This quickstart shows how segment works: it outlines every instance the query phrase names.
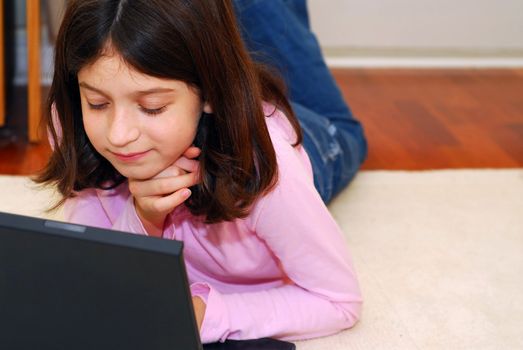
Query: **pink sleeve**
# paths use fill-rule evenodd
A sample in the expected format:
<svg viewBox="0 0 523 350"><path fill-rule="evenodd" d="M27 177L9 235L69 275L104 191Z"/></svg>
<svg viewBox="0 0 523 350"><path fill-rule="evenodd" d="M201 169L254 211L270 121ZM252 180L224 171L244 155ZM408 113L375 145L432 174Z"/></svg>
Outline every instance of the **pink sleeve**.
<svg viewBox="0 0 523 350"><path fill-rule="evenodd" d="M290 280L287 285L273 289L249 293L221 294L208 285L191 290L208 302L201 332L203 341L208 342L227 339L245 339L265 337L273 337L292 340L328 335L353 326L359 320L362 299L357 279L343 234L314 188L308 169L294 149L287 149L280 153L280 182L273 192L264 197L252 214L256 220L253 228L272 250Z"/></svg>

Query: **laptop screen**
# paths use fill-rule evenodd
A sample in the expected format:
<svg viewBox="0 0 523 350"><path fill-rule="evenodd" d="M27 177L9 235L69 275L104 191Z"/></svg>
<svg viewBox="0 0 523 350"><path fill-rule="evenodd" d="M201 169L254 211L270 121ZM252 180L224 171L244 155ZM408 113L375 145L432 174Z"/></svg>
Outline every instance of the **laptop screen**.
<svg viewBox="0 0 523 350"><path fill-rule="evenodd" d="M10 214L0 213L0 349L202 349L193 312L183 257L181 242L140 236L127 233L81 226Z"/></svg>

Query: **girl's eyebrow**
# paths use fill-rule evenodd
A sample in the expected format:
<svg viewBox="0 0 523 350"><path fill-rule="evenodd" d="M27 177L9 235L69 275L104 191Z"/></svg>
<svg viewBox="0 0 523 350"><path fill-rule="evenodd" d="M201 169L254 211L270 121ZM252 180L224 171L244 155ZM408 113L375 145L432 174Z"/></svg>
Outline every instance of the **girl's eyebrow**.
<svg viewBox="0 0 523 350"><path fill-rule="evenodd" d="M171 88L166 88L157 87L149 89L137 91L132 94L140 96L153 94L158 93L164 93L173 92L176 90ZM108 94L92 86L85 82L80 82L79 85L80 87L93 91L102 95L105 97L109 98Z"/></svg>
<svg viewBox="0 0 523 350"><path fill-rule="evenodd" d="M107 98L109 98L109 96L107 94L100 90L84 82L79 82L79 86L85 89L93 91L102 95Z"/></svg>

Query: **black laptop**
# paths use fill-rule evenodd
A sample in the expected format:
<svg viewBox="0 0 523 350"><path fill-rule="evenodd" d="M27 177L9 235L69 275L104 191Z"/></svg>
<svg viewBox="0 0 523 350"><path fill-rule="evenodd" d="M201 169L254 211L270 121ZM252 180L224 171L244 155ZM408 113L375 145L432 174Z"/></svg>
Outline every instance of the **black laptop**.
<svg viewBox="0 0 523 350"><path fill-rule="evenodd" d="M159 239L126 233L4 213L0 213L0 349L56 350L63 349L71 350L136 349L158 350L235 349L255 350L268 349L280 350L295 349L294 344L272 339L261 339L245 341L230 341L202 346L193 311L183 256L183 242Z"/></svg>

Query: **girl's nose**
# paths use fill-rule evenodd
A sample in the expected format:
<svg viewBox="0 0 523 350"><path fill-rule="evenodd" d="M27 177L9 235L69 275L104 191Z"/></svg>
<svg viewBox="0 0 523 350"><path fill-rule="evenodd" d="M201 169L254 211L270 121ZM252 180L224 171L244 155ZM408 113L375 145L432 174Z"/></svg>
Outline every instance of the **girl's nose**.
<svg viewBox="0 0 523 350"><path fill-rule="evenodd" d="M137 140L140 135L140 130L137 122L133 116L131 111L131 114L124 108L115 108L114 114L111 120L108 131L107 136L108 140L113 146L118 147L122 147Z"/></svg>

